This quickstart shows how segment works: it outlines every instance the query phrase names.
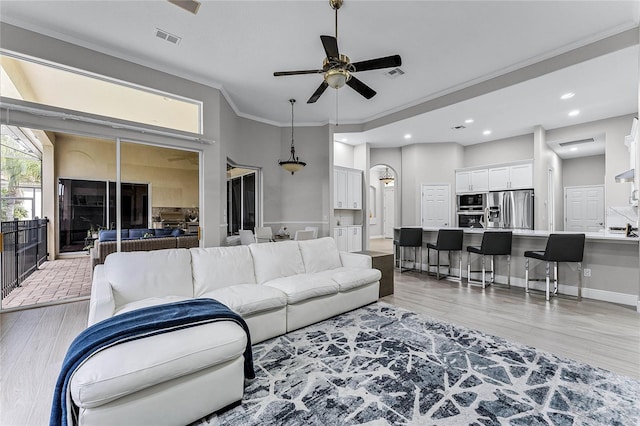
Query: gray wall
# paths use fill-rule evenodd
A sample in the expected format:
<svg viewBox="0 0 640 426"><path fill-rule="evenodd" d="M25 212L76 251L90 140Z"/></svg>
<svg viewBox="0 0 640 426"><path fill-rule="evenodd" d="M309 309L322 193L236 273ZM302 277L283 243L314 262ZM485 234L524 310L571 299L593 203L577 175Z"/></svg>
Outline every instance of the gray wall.
<svg viewBox="0 0 640 426"><path fill-rule="evenodd" d="M590 156L572 159L563 159L563 187L572 186L595 185L603 185L605 172L605 155Z"/></svg>
<svg viewBox="0 0 640 426"><path fill-rule="evenodd" d="M433 144L415 144L402 147L402 186L401 190L402 204L402 216L401 225L406 226L421 225L421 184L449 184L451 189L450 193L451 203L450 209L451 213L450 221L454 219L455 207L455 169L462 167L464 154L463 147L456 143L437 143Z"/></svg>
<svg viewBox="0 0 640 426"><path fill-rule="evenodd" d="M402 219L402 177L401 173L402 169L402 148L370 148L370 166L372 167L378 165L388 166L393 173L395 178L394 185L395 189L394 194L395 213L394 218L394 226L400 226L403 224Z"/></svg>
<svg viewBox="0 0 640 426"><path fill-rule="evenodd" d="M522 160L529 160L533 158L533 134L528 134L510 138L503 139L467 146L464 147L464 167L469 167L482 166L501 163L505 163Z"/></svg>

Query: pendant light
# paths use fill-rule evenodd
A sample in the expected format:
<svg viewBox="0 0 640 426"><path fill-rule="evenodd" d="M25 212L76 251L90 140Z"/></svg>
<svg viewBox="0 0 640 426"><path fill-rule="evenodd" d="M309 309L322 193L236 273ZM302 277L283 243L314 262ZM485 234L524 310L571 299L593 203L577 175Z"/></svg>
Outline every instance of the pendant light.
<svg viewBox="0 0 640 426"><path fill-rule="evenodd" d="M295 99L290 99L289 101L291 104L291 115L292 119L291 124L291 141L290 156L288 160L284 161L283 160L279 161L279 165L284 169L289 172L293 175L295 172L299 171L306 166L305 162L300 161L298 157L296 157L294 143L294 114L293 110Z"/></svg>
<svg viewBox="0 0 640 426"><path fill-rule="evenodd" d="M390 172L388 167L385 167L385 172L380 176L379 180L383 182L386 185L394 181L394 177Z"/></svg>

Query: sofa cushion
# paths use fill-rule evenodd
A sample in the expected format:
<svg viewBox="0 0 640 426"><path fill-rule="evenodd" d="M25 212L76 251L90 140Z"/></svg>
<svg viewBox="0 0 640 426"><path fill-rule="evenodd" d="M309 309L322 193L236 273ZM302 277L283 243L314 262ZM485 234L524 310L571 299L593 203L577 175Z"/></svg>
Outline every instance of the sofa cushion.
<svg viewBox="0 0 640 426"><path fill-rule="evenodd" d="M181 296L186 297L193 297L193 290L191 266L191 257L189 251L184 249L164 249L166 250L122 252L113 253L106 257L104 271L107 279L113 290L116 309L129 303L146 299L152 297Z"/></svg>
<svg viewBox="0 0 640 426"><path fill-rule="evenodd" d="M338 249L334 239L330 237L326 237L317 239L300 241L298 242L306 273L313 273L338 268L342 266Z"/></svg>
<svg viewBox="0 0 640 426"><path fill-rule="evenodd" d="M271 243L253 244L249 246L253 259L254 268L257 282L261 284L274 279L305 273L304 265L297 241L284 241Z"/></svg>
<svg viewBox="0 0 640 426"><path fill-rule="evenodd" d="M71 396L76 404L84 408L96 407L116 399L169 380L196 372L205 368L224 363L242 356L247 342L244 330L235 322L219 321L126 342L99 352L88 358L75 372L70 382Z"/></svg>
<svg viewBox="0 0 640 426"><path fill-rule="evenodd" d="M330 278L338 284L340 291L346 291L367 285L380 280L381 276L381 272L376 269L369 269L345 267L341 267L334 270L326 271L317 274L317 275Z"/></svg>
<svg viewBox="0 0 640 426"><path fill-rule="evenodd" d="M265 286L273 287L285 293L287 297L287 303L291 304L298 303L316 297L324 296L338 293L339 289L339 285L330 278L321 276L317 274L302 274L298 275L275 279L265 283Z"/></svg>
<svg viewBox="0 0 640 426"><path fill-rule="evenodd" d="M171 236L172 230L171 228L160 228L154 230L154 235L157 237L166 237Z"/></svg>
<svg viewBox="0 0 640 426"><path fill-rule="evenodd" d="M192 263L192 268L195 297L199 297L205 293L220 288L238 284L256 284L252 256L247 246L234 246L232 247L190 248Z"/></svg>
<svg viewBox="0 0 640 426"><path fill-rule="evenodd" d="M117 237L117 230L101 230L99 233L99 241L116 241ZM121 239L125 239L129 238L129 230L127 229L122 229L121 232Z"/></svg>
<svg viewBox="0 0 640 426"><path fill-rule="evenodd" d="M215 299L224 304L234 311L243 316L247 316L261 312L285 307L287 303L287 296L281 291L273 287L254 284L241 284L217 289L203 294L198 297L203 297Z"/></svg>

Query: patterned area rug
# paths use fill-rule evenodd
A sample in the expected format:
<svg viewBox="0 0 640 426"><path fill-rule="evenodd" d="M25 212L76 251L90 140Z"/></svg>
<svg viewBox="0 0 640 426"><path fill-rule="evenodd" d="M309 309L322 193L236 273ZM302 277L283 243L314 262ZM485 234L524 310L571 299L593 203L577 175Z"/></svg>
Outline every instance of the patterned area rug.
<svg viewBox="0 0 640 426"><path fill-rule="evenodd" d="M248 382L242 404L218 416L213 415L196 423L202 425L336 425L357 424L380 425L635 425L640 423L640 382L608 371L562 358L492 336L439 321L382 303L377 303L253 346L257 378Z"/></svg>

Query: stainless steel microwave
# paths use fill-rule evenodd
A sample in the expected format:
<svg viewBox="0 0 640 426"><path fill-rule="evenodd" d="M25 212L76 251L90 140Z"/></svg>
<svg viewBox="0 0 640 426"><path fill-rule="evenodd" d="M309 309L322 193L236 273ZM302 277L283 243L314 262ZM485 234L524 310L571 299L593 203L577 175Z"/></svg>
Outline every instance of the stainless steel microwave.
<svg viewBox="0 0 640 426"><path fill-rule="evenodd" d="M461 194L457 196L457 201L458 211L470 210L473 211L480 211L484 212L484 210L487 205L487 193L478 193L476 194Z"/></svg>

